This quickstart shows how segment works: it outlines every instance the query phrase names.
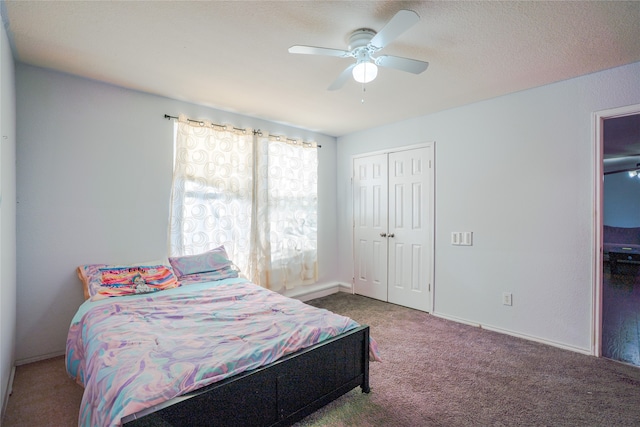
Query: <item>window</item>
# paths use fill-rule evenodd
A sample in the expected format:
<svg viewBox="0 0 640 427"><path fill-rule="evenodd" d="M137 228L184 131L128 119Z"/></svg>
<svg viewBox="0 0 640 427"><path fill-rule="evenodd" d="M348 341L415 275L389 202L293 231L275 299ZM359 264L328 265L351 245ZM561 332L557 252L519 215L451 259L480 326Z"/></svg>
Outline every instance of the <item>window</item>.
<svg viewBox="0 0 640 427"><path fill-rule="evenodd" d="M256 283L274 290L315 282L317 275L317 148L306 144L275 140L267 135L258 135L249 130L245 131L222 129L214 125L194 126L185 120L179 120L176 124L175 158L170 221L170 252L172 256L201 253L222 245L247 277Z"/></svg>

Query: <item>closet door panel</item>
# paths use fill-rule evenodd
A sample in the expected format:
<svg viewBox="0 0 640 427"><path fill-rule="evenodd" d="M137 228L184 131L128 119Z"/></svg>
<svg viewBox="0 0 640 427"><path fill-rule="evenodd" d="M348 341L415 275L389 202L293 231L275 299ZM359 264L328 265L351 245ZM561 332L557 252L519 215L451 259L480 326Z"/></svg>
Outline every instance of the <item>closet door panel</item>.
<svg viewBox="0 0 640 427"><path fill-rule="evenodd" d="M388 273L387 256L388 198L387 177L388 171L386 154L382 154L354 159L353 171L354 253L355 266L354 271L354 289L355 293L377 299L387 301L387 277Z"/></svg>
<svg viewBox="0 0 640 427"><path fill-rule="evenodd" d="M431 172L431 149L427 147L397 152L389 153L389 229L388 233L389 255L389 270L388 301L393 303L425 311L431 311L431 301L430 286L432 254L430 248L432 230L430 226Z"/></svg>

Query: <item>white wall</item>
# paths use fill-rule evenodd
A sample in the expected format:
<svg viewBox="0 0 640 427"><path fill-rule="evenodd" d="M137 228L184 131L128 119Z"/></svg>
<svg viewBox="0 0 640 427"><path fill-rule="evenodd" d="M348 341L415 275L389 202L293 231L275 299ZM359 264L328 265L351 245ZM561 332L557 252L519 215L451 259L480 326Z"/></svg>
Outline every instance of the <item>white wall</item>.
<svg viewBox="0 0 640 427"><path fill-rule="evenodd" d="M183 113L192 118L205 118L217 123L230 123L238 127L252 127L287 136L316 141L323 146L319 151L319 227L322 231L318 236L319 282L332 282L337 278L335 138L252 118L125 89L25 65L16 65L18 141L17 145L18 237L17 340L16 358L17 364L63 353L70 320L83 299L80 283L75 274L76 266L87 263L122 263L142 261L167 256L167 226L172 166L173 122L163 118L164 114L176 115Z"/></svg>
<svg viewBox="0 0 640 427"><path fill-rule="evenodd" d="M603 224L622 227L640 227L640 180L636 177L630 177L628 172L622 172L605 175L604 179L603 204Z"/></svg>
<svg viewBox="0 0 640 427"><path fill-rule="evenodd" d="M16 170L15 166L16 156L16 119L14 62L5 27L1 25L2 29L0 33L0 107L0 404L3 415L9 389L14 360L16 317Z"/></svg>
<svg viewBox="0 0 640 427"><path fill-rule="evenodd" d="M593 278L595 154L592 115L595 111L640 103L640 62L625 66L361 132L338 138L338 223L340 235L351 235L351 213L349 182L352 155L435 140L436 175L435 212L435 314L496 329L584 352L592 352L592 290ZM340 274L343 281L350 281L353 267L351 245L340 245ZM451 231L473 231L475 244L470 247L449 245ZM502 306L502 292L513 292L513 306Z"/></svg>
<svg viewBox="0 0 640 427"><path fill-rule="evenodd" d="M165 113L189 115L321 142L319 165L319 248L320 282L352 282L351 240L337 236L351 236L351 210L349 184L352 155L427 141L436 141L436 204L435 313L586 352L591 351L594 158L592 112L640 102L640 63L626 66L342 137L337 144L333 138L252 118L120 88L20 64L16 65L18 225L17 341L16 358L18 363L62 353L69 321L83 297L74 269L78 264L94 262L132 262L166 255L166 235L171 167L172 123L162 118ZM473 247L449 246L450 231L474 231ZM513 292L513 307L502 306L501 293Z"/></svg>

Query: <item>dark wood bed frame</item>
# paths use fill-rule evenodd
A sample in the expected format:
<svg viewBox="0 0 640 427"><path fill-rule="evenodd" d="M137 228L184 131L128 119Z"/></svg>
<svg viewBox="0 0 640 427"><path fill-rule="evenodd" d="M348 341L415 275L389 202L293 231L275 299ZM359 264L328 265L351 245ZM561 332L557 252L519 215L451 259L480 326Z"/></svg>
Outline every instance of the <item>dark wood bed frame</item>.
<svg viewBox="0 0 640 427"><path fill-rule="evenodd" d="M364 393L369 393L369 326L361 326L310 347L288 355L266 366L237 375L122 418L122 424L127 427L156 426L289 426L359 385Z"/></svg>

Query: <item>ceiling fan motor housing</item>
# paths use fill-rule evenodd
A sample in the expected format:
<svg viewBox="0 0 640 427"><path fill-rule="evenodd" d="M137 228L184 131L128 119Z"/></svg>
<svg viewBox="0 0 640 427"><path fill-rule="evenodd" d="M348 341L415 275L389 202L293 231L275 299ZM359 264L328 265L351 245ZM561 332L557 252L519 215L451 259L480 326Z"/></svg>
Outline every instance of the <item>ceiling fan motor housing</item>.
<svg viewBox="0 0 640 427"><path fill-rule="evenodd" d="M350 35L349 40L349 50L352 51L358 48L365 47L368 45L371 40L377 33L373 30L365 28L360 29L356 30Z"/></svg>

